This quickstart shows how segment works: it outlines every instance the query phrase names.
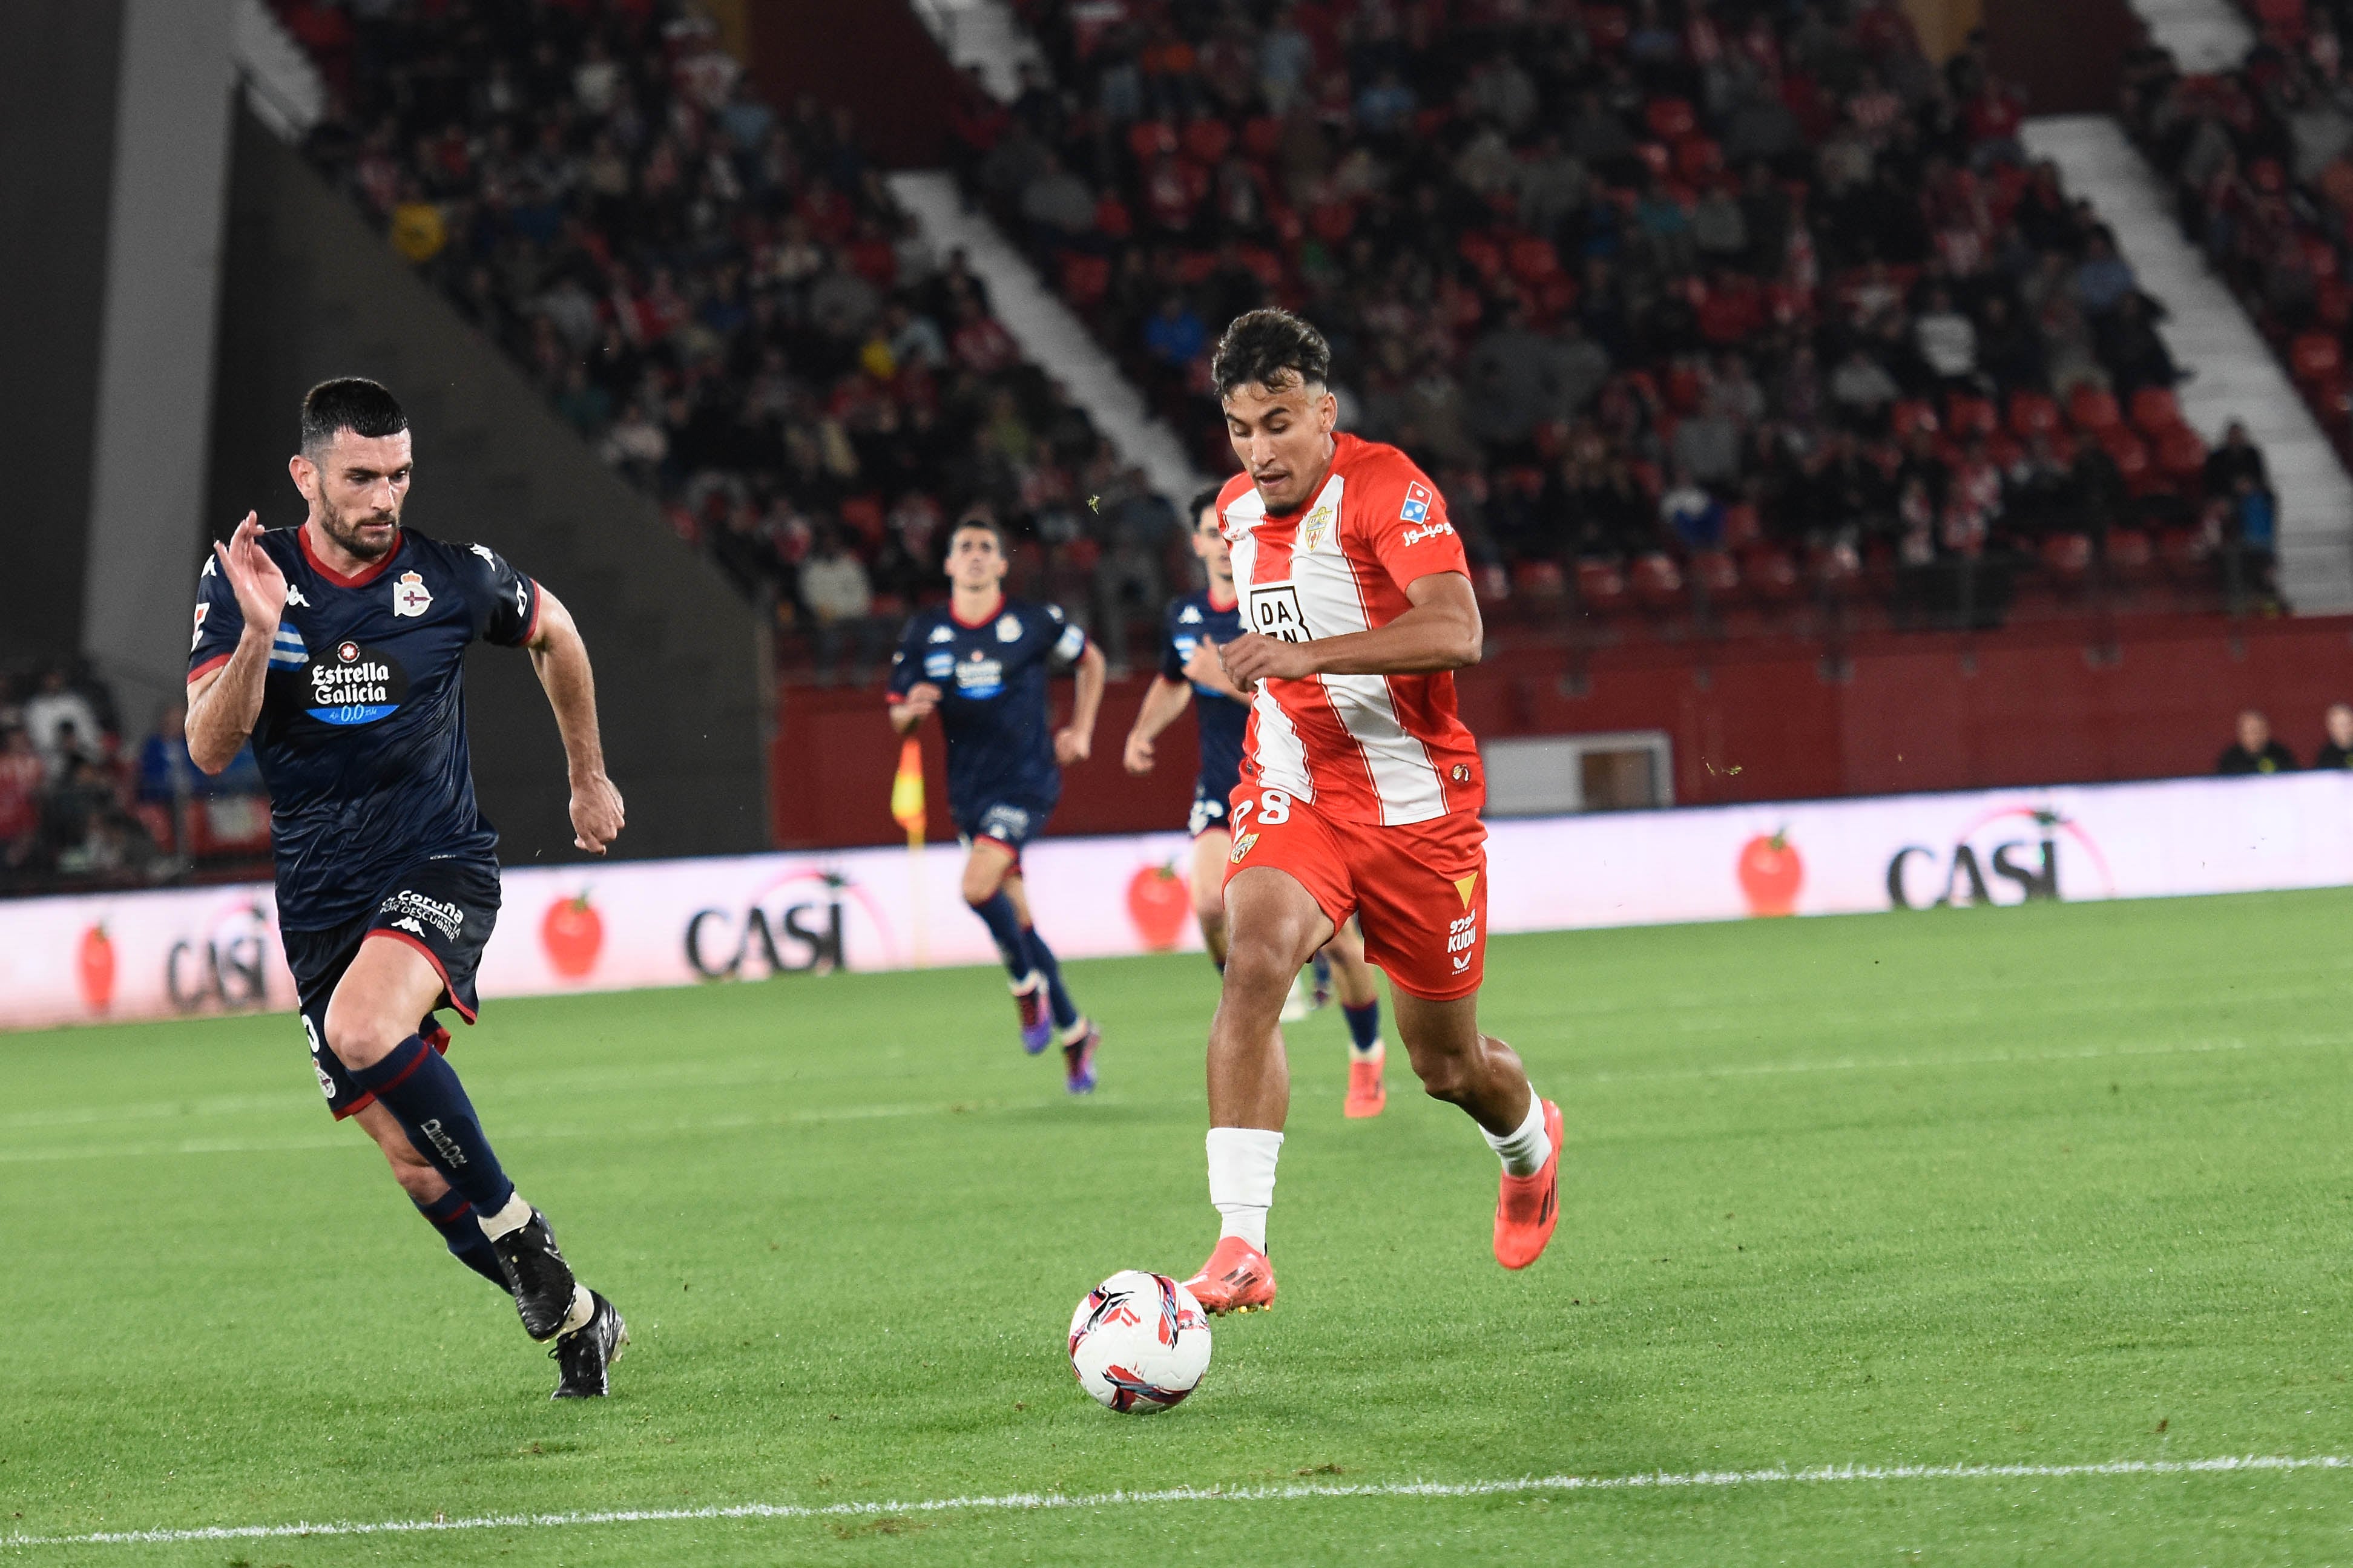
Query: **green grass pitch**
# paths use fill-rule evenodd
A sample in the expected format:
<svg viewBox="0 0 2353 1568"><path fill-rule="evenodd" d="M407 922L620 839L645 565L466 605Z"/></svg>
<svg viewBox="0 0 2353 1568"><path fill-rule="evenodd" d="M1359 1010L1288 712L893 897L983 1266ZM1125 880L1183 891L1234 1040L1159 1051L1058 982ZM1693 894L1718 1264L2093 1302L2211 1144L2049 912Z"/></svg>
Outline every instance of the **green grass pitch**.
<svg viewBox="0 0 2353 1568"><path fill-rule="evenodd" d="M1458 1113L1415 1095L1398 1052L1386 1117L1344 1121L1341 1024L1325 1015L1293 1031L1294 1106L1271 1229L1281 1305L1217 1327L1215 1364L1193 1401L1150 1420L1109 1415L1072 1384L1060 1341L1074 1300L1118 1267L1189 1272L1215 1235L1202 1178L1200 1048L1214 977L1198 956L1073 964L1072 983L1106 1028L1101 1094L1068 1101L1054 1060L1022 1057L998 980L983 970L824 979L498 1005L454 1053L511 1170L634 1327L609 1402L560 1407L508 1304L444 1256L357 1132L327 1122L288 1016L0 1037L0 1560L47 1564L1249 1563L2311 1563L2353 1559L2353 1469L1850 1480L1478 1496L1327 1496L97 1545L23 1542L94 1531L1148 1490L1872 1466L2044 1465L2353 1454L2347 1330L2353 891L1574 933L1494 942L1485 1015L1567 1112L1563 1221L1548 1257L1514 1277L1488 1256L1495 1163Z"/></svg>

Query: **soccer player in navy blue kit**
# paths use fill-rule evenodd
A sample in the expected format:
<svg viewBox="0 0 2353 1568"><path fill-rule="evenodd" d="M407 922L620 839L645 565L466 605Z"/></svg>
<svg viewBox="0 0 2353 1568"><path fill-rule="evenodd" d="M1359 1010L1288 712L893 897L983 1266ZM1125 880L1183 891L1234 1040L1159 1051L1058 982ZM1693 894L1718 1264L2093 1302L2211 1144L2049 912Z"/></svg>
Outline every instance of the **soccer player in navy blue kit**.
<svg viewBox="0 0 2353 1568"><path fill-rule="evenodd" d="M976 515L960 521L951 534L945 568L953 589L948 606L921 610L910 620L893 658L889 681L891 722L904 736L936 710L948 742L949 806L966 849L962 894L993 937L1010 977L1024 1048L1034 1056L1059 1039L1065 1060L1067 1089L1076 1095L1093 1090L1099 1032L1071 999L1055 956L1033 927L1020 860L1022 847L1043 830L1060 797L1061 766L1088 757L1105 679L1104 658L1081 628L1067 624L1059 607L1009 599L1001 589L1010 563L1003 530L993 520ZM1071 721L1058 731L1050 728L1049 673L1056 662L1075 666L1076 689Z"/></svg>
<svg viewBox="0 0 2353 1568"><path fill-rule="evenodd" d="M1198 495L1191 508L1190 544L1203 564L1208 587L1173 600L1166 614L1160 674L1146 694L1124 745L1124 764L1131 774L1147 774L1155 764L1156 738L1190 706L1197 715L1198 767L1187 828L1194 840L1190 880L1194 910L1210 957L1222 973L1227 952L1227 924L1223 901L1224 863L1232 847L1228 804L1240 779L1250 700L1226 676L1216 648L1240 636L1242 628L1230 555L1219 519L1217 489ZM1364 959L1361 935L1353 919L1342 924L1314 963L1318 972L1333 971L1351 1038L1350 1078L1343 1112L1351 1119L1377 1116L1385 1106L1385 1047L1379 1032L1378 973ZM1286 1005L1284 1022L1295 1021L1313 1008L1303 1001L1295 1012ZM1322 1005L1326 983L1319 972L1315 1005Z"/></svg>
<svg viewBox="0 0 2353 1568"><path fill-rule="evenodd" d="M560 1364L555 1398L602 1396L628 1335L607 1300L576 1281L546 1222L506 1177L458 1077L442 1057L451 1039L435 1015L448 1006L470 1024L476 1016L475 973L500 907L495 832L478 809L470 774L461 677L464 650L475 639L527 649L554 710L570 766L570 817L579 848L601 855L624 826L623 800L604 770L589 660L576 626L556 598L484 546L446 544L403 526L400 513L412 480L412 438L401 406L382 385L357 378L325 382L307 395L291 474L310 510L301 528L264 531L250 512L203 568L195 614L186 733L197 766L218 773L249 739L271 799L280 926L320 1088L335 1120L353 1119L377 1142L403 1189L458 1258L510 1294L526 1330Z"/></svg>

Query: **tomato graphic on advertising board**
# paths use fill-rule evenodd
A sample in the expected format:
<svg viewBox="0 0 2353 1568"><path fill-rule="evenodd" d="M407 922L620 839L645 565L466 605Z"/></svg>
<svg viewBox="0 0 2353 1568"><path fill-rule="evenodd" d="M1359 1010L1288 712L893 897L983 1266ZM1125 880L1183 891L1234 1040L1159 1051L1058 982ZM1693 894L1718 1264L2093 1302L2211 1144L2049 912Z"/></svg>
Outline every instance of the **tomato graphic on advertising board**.
<svg viewBox="0 0 2353 1568"><path fill-rule="evenodd" d="M542 922L541 938L551 965L560 976L569 979L584 979L593 971L601 950L605 931L600 915L591 905L586 891L574 898L558 900L549 906Z"/></svg>
<svg viewBox="0 0 2353 1568"><path fill-rule="evenodd" d="M1185 920L1190 909L1190 894L1186 881L1172 864L1139 868L1127 889L1127 903L1133 920L1148 951L1170 951L1177 945Z"/></svg>
<svg viewBox="0 0 2353 1568"><path fill-rule="evenodd" d="M1803 860L1784 829L1753 837L1743 846L1736 866L1737 879L1753 916L1785 916L1792 913L1803 879Z"/></svg>
<svg viewBox="0 0 2353 1568"><path fill-rule="evenodd" d="M103 922L87 927L80 939L78 953L78 977L83 999L93 1012L104 1013L110 1008L116 974L116 952Z"/></svg>

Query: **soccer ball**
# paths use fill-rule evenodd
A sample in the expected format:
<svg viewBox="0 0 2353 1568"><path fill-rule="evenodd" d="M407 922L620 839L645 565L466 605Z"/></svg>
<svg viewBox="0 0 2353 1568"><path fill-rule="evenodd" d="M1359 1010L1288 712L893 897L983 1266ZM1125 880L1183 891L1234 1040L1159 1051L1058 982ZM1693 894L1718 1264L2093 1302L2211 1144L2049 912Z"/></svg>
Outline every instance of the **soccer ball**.
<svg viewBox="0 0 2353 1568"><path fill-rule="evenodd" d="M1208 1367L1212 1340L1207 1316L1190 1292L1170 1277L1125 1269L1108 1278L1079 1302L1070 1326L1069 1355L1081 1387L1105 1407L1119 1413L1151 1414L1178 1404L1197 1386Z"/></svg>

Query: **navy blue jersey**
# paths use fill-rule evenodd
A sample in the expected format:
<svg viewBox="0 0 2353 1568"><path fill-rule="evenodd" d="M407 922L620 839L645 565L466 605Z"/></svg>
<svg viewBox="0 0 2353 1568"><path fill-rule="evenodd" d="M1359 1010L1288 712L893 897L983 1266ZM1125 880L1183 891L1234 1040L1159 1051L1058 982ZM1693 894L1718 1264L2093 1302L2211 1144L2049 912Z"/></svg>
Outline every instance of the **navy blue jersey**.
<svg viewBox="0 0 2353 1568"><path fill-rule="evenodd" d="M464 649L475 639L518 647L533 635L540 607L539 587L485 546L445 544L404 527L392 555L353 578L334 574L313 555L301 528L266 531L259 539L289 584L251 744L271 802L280 924L288 930L320 931L360 915L401 870L427 857L490 856L497 837L478 808L470 773L461 678ZM208 559L200 576L189 679L226 664L244 631L241 610L217 560Z"/></svg>
<svg viewBox="0 0 2353 1568"><path fill-rule="evenodd" d="M1250 708L1218 688L1196 682L1193 686L1198 734L1199 782L1202 791L1221 801L1238 784ZM1203 640L1220 646L1241 635L1239 600L1219 610L1212 605L1208 591L1198 591L1172 602L1166 618L1160 674L1171 681L1186 681L1185 665Z"/></svg>
<svg viewBox="0 0 2353 1568"><path fill-rule="evenodd" d="M911 618L893 658L888 689L895 699L924 680L941 688L940 717L948 743L949 805L961 830L973 835L988 807L1005 803L1033 812L1041 819L1060 799L1060 773L1053 752L1049 689L1050 665L1077 659L1088 647L1085 632L1067 624L1059 607L1006 598L996 614L976 626L965 626L945 606L921 609Z"/></svg>

